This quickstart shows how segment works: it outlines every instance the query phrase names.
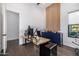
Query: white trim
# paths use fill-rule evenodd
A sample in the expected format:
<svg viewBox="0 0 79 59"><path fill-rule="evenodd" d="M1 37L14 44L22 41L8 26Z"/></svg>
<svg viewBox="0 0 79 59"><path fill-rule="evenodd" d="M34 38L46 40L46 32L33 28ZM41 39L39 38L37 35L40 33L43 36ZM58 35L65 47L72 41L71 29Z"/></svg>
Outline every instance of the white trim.
<svg viewBox="0 0 79 59"><path fill-rule="evenodd" d="M3 22L3 30L2 34L7 34L7 26L6 13L6 5L4 4L2 4L2 10ZM7 46L7 36L2 36L3 43L2 41L2 43L3 47L2 45L3 50L3 54L7 53L6 52Z"/></svg>
<svg viewBox="0 0 79 59"><path fill-rule="evenodd" d="M8 41L11 40L15 40L20 38L18 37L14 38L10 38L6 40Z"/></svg>

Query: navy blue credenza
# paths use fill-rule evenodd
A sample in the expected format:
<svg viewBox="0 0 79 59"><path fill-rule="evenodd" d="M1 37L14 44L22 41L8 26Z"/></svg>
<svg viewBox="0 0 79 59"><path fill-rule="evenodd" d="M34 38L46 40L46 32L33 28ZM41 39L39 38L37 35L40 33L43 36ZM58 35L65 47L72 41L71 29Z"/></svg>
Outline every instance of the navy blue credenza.
<svg viewBox="0 0 79 59"><path fill-rule="evenodd" d="M55 32L57 33L51 32L42 32L42 37L49 38L52 43L55 43L59 45L61 44L61 38L60 33Z"/></svg>

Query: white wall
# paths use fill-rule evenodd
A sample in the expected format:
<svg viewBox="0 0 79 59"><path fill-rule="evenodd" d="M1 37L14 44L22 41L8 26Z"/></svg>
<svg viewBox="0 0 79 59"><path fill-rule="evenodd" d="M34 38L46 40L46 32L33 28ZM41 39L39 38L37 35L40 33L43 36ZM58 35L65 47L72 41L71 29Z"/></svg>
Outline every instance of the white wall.
<svg viewBox="0 0 79 59"><path fill-rule="evenodd" d="M69 17L68 24L79 24L79 11L76 11L68 14Z"/></svg>
<svg viewBox="0 0 79 59"><path fill-rule="evenodd" d="M60 28L61 26L61 31L63 34L63 44L68 46L76 48L77 47L79 48L79 47L75 45L71 42L75 40L74 38L69 38L68 35L68 13L72 11L77 10L79 9L79 3L62 3L61 6L61 14L60 12L61 16L61 24Z"/></svg>
<svg viewBox="0 0 79 59"><path fill-rule="evenodd" d="M20 14L20 16L19 20L20 18L19 27L20 25L19 30L19 34L20 32L19 36L23 35L24 34L24 30L26 30L28 25L32 25L30 26L34 27L41 29L44 29L45 27L45 17L44 19L45 13L43 12L45 12L43 8L40 7L35 4L29 3L30 4L26 3L27 4L19 3L9 3L11 4L7 3L6 5L6 9L9 10L16 12ZM19 44L23 44L23 42L24 42L22 38L20 36Z"/></svg>
<svg viewBox="0 0 79 59"><path fill-rule="evenodd" d="M6 11L7 13L7 40L14 40L19 38L19 14L11 11Z"/></svg>

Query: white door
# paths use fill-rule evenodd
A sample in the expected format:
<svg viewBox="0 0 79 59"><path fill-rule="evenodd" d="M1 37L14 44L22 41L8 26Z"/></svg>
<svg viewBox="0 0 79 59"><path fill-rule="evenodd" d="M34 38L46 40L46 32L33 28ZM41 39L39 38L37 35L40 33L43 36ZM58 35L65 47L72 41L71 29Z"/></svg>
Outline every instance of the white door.
<svg viewBox="0 0 79 59"><path fill-rule="evenodd" d="M7 41L10 40L10 41L13 40L19 39L19 13L17 13L13 11L7 10Z"/></svg>
<svg viewBox="0 0 79 59"><path fill-rule="evenodd" d="M2 43L3 53L6 54L7 44L7 24L6 11L6 5L4 4L2 4L2 13L3 19L2 24L3 25L2 28L3 26L2 30L3 28L2 35L2 40L3 42Z"/></svg>

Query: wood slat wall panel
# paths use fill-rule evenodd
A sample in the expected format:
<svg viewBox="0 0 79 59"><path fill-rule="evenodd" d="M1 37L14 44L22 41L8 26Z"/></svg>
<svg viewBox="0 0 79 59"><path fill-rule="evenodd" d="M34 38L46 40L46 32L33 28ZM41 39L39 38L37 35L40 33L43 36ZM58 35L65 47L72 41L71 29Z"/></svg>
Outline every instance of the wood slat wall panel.
<svg viewBox="0 0 79 59"><path fill-rule="evenodd" d="M58 32L60 29L60 3L56 3L54 4L53 4L47 7L46 10L46 29L47 31Z"/></svg>

